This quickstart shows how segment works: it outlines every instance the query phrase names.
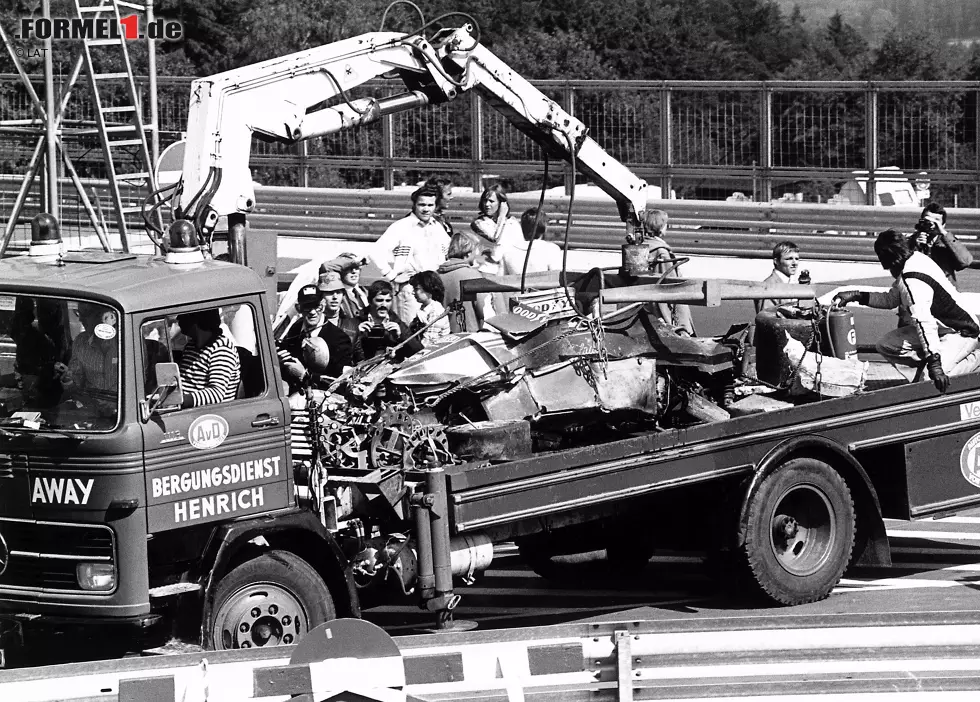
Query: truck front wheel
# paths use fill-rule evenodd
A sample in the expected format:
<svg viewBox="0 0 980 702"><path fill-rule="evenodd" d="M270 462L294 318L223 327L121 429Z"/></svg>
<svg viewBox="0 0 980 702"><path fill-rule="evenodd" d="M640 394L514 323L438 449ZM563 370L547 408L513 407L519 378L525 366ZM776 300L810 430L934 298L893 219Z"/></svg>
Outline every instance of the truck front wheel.
<svg viewBox="0 0 980 702"><path fill-rule="evenodd" d="M334 602L329 590L315 570L301 558L287 551L273 550L243 563L229 572L218 584L210 627L212 648L219 650L287 645L295 643L312 628L336 617Z"/></svg>
<svg viewBox="0 0 980 702"><path fill-rule="evenodd" d="M849 489L841 476L827 464L811 458L796 458L788 461L763 480L749 500L739 540L750 575L767 596L779 603L793 606L826 598L839 581L848 563L855 538L855 510Z"/></svg>

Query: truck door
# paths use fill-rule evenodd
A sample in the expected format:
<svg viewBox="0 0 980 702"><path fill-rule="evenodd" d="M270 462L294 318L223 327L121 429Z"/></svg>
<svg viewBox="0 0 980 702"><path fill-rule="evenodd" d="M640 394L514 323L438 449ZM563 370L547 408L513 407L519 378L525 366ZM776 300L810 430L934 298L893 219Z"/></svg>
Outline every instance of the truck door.
<svg viewBox="0 0 980 702"><path fill-rule="evenodd" d="M190 314L203 325L220 325L220 333L201 349L201 358L211 358L214 364L229 364L230 354L210 348L215 344L227 347L229 340L235 349L238 383L218 401L151 416L143 425L148 532L153 533L281 509L292 504L292 474L287 462L288 429L285 404L278 391L266 325L256 322L262 319L260 302L256 296L217 305L212 304L157 314L148 313L139 320L137 345L143 360L143 391L147 395L156 388L155 364L159 362L187 362L192 356L195 344L184 354L189 340L180 330L177 317ZM191 373L181 381L187 389L194 381Z"/></svg>

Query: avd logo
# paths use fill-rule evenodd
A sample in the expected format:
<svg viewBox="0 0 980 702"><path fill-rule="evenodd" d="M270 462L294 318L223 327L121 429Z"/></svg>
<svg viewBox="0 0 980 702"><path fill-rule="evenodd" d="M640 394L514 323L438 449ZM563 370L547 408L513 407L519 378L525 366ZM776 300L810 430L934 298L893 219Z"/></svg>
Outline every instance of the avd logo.
<svg viewBox="0 0 980 702"><path fill-rule="evenodd" d="M193 447L202 450L212 449L220 446L228 435L229 431L229 424L222 416L207 414L199 417L192 422L188 430L188 439Z"/></svg>
<svg viewBox="0 0 980 702"><path fill-rule="evenodd" d="M960 462L962 474L967 481L976 487L980 487L980 432L972 436L966 443L961 451Z"/></svg>

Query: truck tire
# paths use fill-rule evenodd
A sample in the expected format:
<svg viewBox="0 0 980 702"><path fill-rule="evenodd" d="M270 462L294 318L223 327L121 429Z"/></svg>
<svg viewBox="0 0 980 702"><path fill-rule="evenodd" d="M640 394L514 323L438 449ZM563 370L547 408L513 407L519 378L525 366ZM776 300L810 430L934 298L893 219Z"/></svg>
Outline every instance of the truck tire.
<svg viewBox="0 0 980 702"><path fill-rule="evenodd" d="M311 566L296 555L286 551L272 550L239 565L222 578L217 587L210 626L212 647L217 650L276 646L293 644L313 628L336 617L334 601L325 583Z"/></svg>
<svg viewBox="0 0 980 702"><path fill-rule="evenodd" d="M772 600L787 605L801 604L824 599L838 583L849 561L855 538L855 510L850 492L843 478L826 463L812 458L797 458L788 461L765 478L749 501L739 536L744 562L754 583Z"/></svg>

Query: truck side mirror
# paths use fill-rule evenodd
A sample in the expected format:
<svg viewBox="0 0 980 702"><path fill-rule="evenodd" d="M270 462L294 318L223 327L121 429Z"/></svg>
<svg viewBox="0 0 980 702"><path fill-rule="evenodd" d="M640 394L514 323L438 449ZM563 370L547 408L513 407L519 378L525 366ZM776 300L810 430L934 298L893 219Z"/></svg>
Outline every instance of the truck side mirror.
<svg viewBox="0 0 980 702"><path fill-rule="evenodd" d="M163 362L155 364L155 373L157 381L157 388L140 403L140 413L141 419L145 424L153 414L161 414L181 409L183 402L183 394L181 386L178 364L170 362Z"/></svg>

